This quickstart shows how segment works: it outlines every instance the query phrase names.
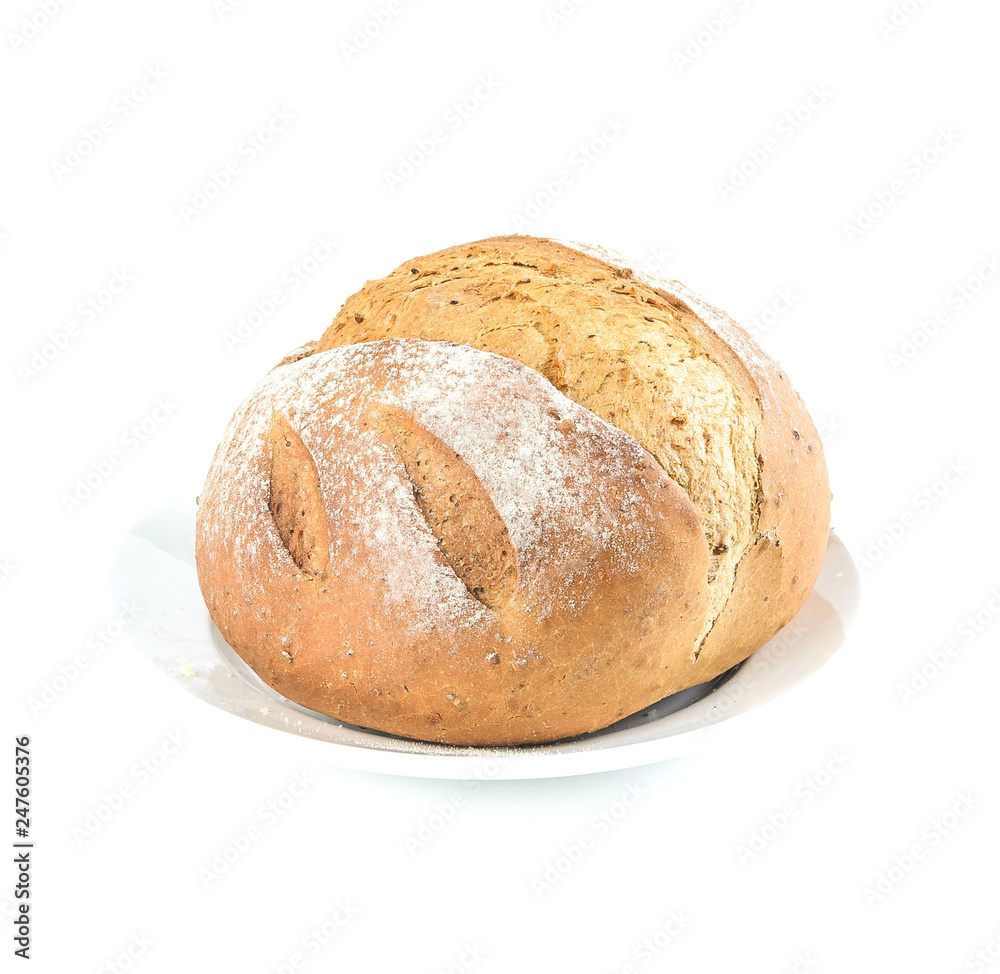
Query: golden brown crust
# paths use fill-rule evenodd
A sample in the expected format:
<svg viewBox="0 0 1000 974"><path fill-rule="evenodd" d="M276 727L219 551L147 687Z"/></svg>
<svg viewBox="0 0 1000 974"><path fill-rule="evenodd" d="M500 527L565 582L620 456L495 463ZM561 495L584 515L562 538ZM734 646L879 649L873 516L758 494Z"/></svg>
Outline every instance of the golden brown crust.
<svg viewBox="0 0 1000 974"><path fill-rule="evenodd" d="M348 299L322 338L291 353L233 419L203 492L198 523L198 570L207 603L224 636L263 678L288 698L344 720L410 737L463 744L536 743L598 729L671 693L710 679L751 654L793 617L813 587L825 553L829 526L829 489L820 438L785 375L737 325L676 282L657 281L610 255L533 237L496 237L410 261ZM511 444L533 438L534 448L591 479L569 499L535 470L502 475L497 460L520 461ZM530 516L512 500L526 490L559 502ZM531 422L508 415L514 386L537 408ZM642 513L629 519L614 499L621 492L643 498ZM441 381L451 390L451 418L434 412ZM598 545L591 529L602 522L615 527ZM465 380L472 372L489 377L471 388Z"/></svg>
<svg viewBox="0 0 1000 974"><path fill-rule="evenodd" d="M761 646L795 615L814 585L825 554L829 530L830 493L822 445L806 409L783 372L736 323L678 283L656 280L610 255L540 238L506 235L463 245L406 262L385 278L370 282L346 302L316 346L319 351L354 342L401 336L460 342L519 360L542 374L567 396L634 437L685 490L702 516L709 555L707 628L692 650L689 685L713 678Z"/></svg>
<svg viewBox="0 0 1000 974"><path fill-rule="evenodd" d="M461 744L512 744L552 740L598 729L681 688L691 646L704 625L707 558L699 517L686 496L634 440L559 394L543 377L519 363L463 346L398 339L331 350L283 365L272 372L234 417L216 456L199 505L196 550L203 595L224 637L264 680L289 699L346 721L410 737ZM329 526L326 568L308 557L323 547L323 524ZM275 499L296 499L291 521Z"/></svg>

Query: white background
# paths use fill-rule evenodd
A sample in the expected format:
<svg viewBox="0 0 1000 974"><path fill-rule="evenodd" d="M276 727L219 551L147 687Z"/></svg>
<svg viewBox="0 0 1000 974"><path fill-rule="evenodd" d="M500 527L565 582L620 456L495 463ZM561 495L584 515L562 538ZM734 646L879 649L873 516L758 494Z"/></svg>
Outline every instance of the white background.
<svg viewBox="0 0 1000 974"><path fill-rule="evenodd" d="M5 619L4 748L17 733L33 736L34 970L69 971L288 970L299 953L308 971L734 971L999 971L997 712L996 332L1000 287L987 264L998 257L997 6L987 0L880 2L578 3L480 3L415 0L388 4L244 1L4 3L0 83L4 98L0 207L5 429L0 604ZM288 764L281 735L256 729L177 690L122 638L95 650L118 609L108 596L109 563L132 523L162 501L195 497L228 414L287 350L319 336L347 294L419 253L514 230L602 243L658 265L743 321L788 371L824 433L835 496L834 525L861 564L865 604L847 646L812 680L697 756L641 769L570 779L468 786ZM261 838L207 889L198 872L255 822ZM405 842L464 789L465 805L414 854ZM224 340L275 287L285 300L237 345ZM80 505L65 498L116 449L123 460ZM287 280L325 236L338 245L293 291ZM271 827L264 820L298 773L311 783ZM80 836L85 822L126 785L130 795L98 829ZM11 950L11 866L2 871L3 952ZM85 310L117 272L130 281L98 314ZM642 795L610 829L594 826L629 789ZM140 773L172 733L185 741L151 777ZM241 169L208 203L197 196L232 159ZM258 134L278 110L294 117L267 145ZM319 949L308 931L328 921L336 935ZM157 428L139 444L127 431L147 418ZM585 835L593 847L561 872ZM436 127L440 138L428 158L420 147ZM734 166L753 172L733 191ZM39 709L45 685L63 688ZM914 667L930 674L913 694ZM338 903L353 915L337 927Z"/></svg>

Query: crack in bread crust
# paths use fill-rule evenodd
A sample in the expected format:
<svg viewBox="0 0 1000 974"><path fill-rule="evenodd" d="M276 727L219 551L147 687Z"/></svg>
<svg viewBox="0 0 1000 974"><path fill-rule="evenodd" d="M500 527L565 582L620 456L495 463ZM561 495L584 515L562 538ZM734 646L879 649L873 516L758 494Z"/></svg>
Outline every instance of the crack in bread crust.
<svg viewBox="0 0 1000 974"><path fill-rule="evenodd" d="M754 442L761 409L746 375L734 376L732 363L723 363L700 344L697 317L680 302L669 300L632 274L566 248L563 262L498 253L485 241L456 256L455 250L409 262L382 280L371 282L346 302L316 350L392 336L458 341L519 360L539 372L571 399L634 437L685 491L701 516L709 557L709 611L701 638L693 649L694 657L732 596L738 564L756 540L760 488L760 463ZM532 240L524 237L523 250L530 250Z"/></svg>

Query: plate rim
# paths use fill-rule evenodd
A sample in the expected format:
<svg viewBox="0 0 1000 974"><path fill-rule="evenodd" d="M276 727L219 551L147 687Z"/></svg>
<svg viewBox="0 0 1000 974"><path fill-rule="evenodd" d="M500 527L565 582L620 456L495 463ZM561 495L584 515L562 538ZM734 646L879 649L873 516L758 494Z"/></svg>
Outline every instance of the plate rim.
<svg viewBox="0 0 1000 974"><path fill-rule="evenodd" d="M322 740L297 732L285 716L285 727L264 723L196 693L175 676L170 680L211 708L266 730L275 730L300 743L300 748L320 764L407 777L444 779L519 780L565 777L633 768L690 754L709 738L715 738L774 699L785 696L814 676L842 649L857 614L861 596L860 574L849 550L834 529L830 530L824 568L834 548L850 573L851 590L844 604L834 609L842 629L837 645L815 665L757 705L694 727L639 740L621 740L625 732L649 727L710 701L735 680L743 669L786 631L799 614L770 641L735 666L699 687L727 678L680 709L619 731L601 731L559 741L513 746L454 745L417 741L337 721L284 698L260 679L224 640L215 626L199 591L196 611L204 614L216 655L235 678L277 703L310 718L397 743L396 748L362 740ZM177 500L154 507L134 523L117 548L111 567L111 589L116 599L131 597L118 591L122 576L121 565L131 557L128 552L131 539L142 539L163 553L186 565L198 584L192 546L186 559L153 541L140 530L157 519L184 517L189 529L194 527L192 504ZM138 643L134 624L125 631L136 651L155 667L155 659ZM636 712L655 708L659 701ZM569 743L573 749L555 750ZM230 657L235 657L242 666L235 665ZM249 670L252 680L241 669Z"/></svg>

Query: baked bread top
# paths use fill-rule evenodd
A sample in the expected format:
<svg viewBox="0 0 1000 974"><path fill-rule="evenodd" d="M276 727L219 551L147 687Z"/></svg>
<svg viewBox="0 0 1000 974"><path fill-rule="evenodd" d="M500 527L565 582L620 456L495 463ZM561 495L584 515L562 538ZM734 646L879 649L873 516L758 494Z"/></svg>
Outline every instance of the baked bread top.
<svg viewBox="0 0 1000 974"><path fill-rule="evenodd" d="M265 681L291 700L349 722L409 737L460 744L511 744L547 741L598 729L679 690L707 681L750 655L792 618L812 589L827 547L830 496L822 449L815 428L785 375L734 322L675 282L657 281L611 256L536 237L498 237L416 258L349 298L321 339L286 357L234 416L213 463L199 507L196 551L203 594L222 635Z"/></svg>
<svg viewBox="0 0 1000 974"><path fill-rule="evenodd" d="M392 339L337 348L287 362L270 373L229 423L200 499L196 547L202 593L224 637L266 682L289 699L342 720L410 737L464 744L509 744L558 739L602 727L685 686L688 658L706 618L708 557L699 516L687 496L634 439L562 395L538 373L513 360L452 343Z"/></svg>
<svg viewBox="0 0 1000 974"><path fill-rule="evenodd" d="M292 359L353 343L399 337L458 342L523 362L575 402L636 439L686 494L701 520L708 565L703 583L709 602L702 627L691 648L687 686L710 679L746 657L790 621L814 587L828 541L830 493L822 447L814 424L785 374L735 322L676 282L662 281L607 254L536 237L503 236L451 248L404 263L385 278L369 282L346 302L320 340L296 352Z"/></svg>

